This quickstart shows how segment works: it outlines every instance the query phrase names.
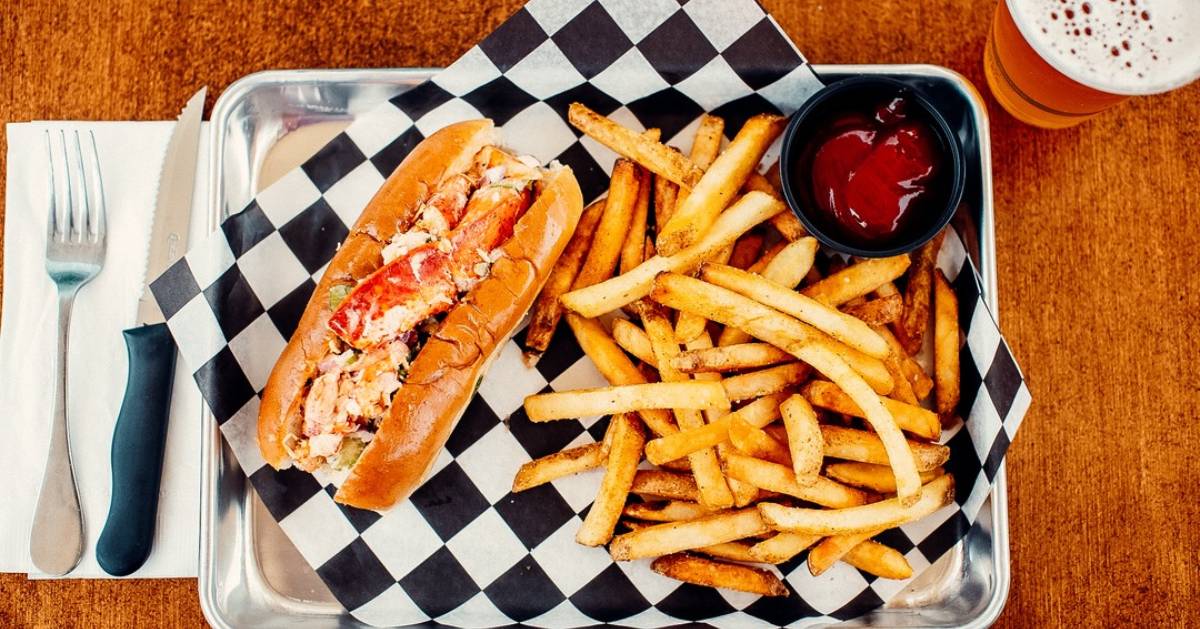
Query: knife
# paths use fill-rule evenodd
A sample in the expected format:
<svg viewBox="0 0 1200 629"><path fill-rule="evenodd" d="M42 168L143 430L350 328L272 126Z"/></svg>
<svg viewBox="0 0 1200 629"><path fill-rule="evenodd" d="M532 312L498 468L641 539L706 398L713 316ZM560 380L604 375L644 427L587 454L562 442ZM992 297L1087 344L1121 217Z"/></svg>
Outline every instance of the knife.
<svg viewBox="0 0 1200 629"><path fill-rule="evenodd" d="M113 435L111 452L112 486L110 509L96 548L97 563L110 575L124 576L136 571L149 556L153 540L172 389L176 351L162 312L151 294L148 284L184 254L186 247L206 88L201 88L188 102L180 114L168 144L160 178L150 240L145 282L138 305L137 326L123 331L128 355L128 380Z"/></svg>

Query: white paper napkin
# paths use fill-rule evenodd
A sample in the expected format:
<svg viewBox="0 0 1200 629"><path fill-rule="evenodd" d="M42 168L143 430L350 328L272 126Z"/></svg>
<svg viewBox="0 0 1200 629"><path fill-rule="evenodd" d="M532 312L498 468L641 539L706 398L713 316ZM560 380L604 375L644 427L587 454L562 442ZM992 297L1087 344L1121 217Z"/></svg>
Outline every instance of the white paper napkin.
<svg viewBox="0 0 1200 629"><path fill-rule="evenodd" d="M0 437L6 445L6 488L0 515L0 572L32 572L27 542L48 449L57 318L55 289L44 269L47 164L45 154L44 129L93 130L97 143L108 209L108 251L102 272L77 295L71 332L68 404L73 463L83 511L86 546L80 565L66 578L107 577L96 562L94 550L108 512L111 480L110 451L113 426L121 404L127 376L127 356L121 331L135 323L136 303L142 286L158 177L173 122L8 123L7 191L4 236L3 299L0 314ZM154 544L149 560L132 577L185 577L197 574L199 504L200 396L187 367L177 367ZM192 243L204 235L207 222L203 217L207 187L207 134L203 132L190 232Z"/></svg>

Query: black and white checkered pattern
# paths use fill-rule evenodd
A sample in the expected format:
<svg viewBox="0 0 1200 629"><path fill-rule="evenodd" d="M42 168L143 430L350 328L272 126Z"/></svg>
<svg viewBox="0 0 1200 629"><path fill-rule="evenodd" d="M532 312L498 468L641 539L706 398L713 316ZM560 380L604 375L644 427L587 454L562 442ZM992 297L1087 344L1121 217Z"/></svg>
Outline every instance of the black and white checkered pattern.
<svg viewBox="0 0 1200 629"><path fill-rule="evenodd" d="M701 620L718 626L785 625L852 618L878 607L908 582L880 580L843 564L813 578L798 559L776 567L793 589L787 599L770 599L676 583L649 571L648 562L614 563L604 549L581 547L573 539L595 493L599 471L561 480L520 494L509 491L513 474L523 461L601 438L605 418L532 425L520 407L527 394L600 385L605 382L562 328L535 369L524 367L516 339L505 346L421 489L385 515L333 503L338 476L265 466L256 444L256 418L264 382L337 246L383 180L421 139L451 122L484 116L495 119L512 149L572 166L588 199L603 192L615 155L566 124L566 107L576 100L635 128L659 127L668 142L687 149L698 115L707 110L724 116L731 133L753 112L790 112L821 86L798 51L754 0L533 0L445 71L358 120L299 168L268 188L153 283L153 293L219 427L272 515L343 605L364 623L398 626L431 620L463 628L521 623L549 627L572 627L604 622L647 628ZM980 284L958 238L951 237L939 261L959 291L965 340L962 412L968 422L947 433L959 489L957 502L925 520L885 533L884 541L904 552L918 574L960 540L974 520L1030 399L1021 376L980 295Z"/></svg>

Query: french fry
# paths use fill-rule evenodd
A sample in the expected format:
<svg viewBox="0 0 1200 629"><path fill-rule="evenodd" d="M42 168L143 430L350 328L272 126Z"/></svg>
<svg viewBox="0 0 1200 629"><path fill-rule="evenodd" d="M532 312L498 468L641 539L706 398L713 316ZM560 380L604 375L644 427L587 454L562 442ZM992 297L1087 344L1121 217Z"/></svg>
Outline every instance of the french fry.
<svg viewBox="0 0 1200 629"><path fill-rule="evenodd" d="M914 253L912 269L909 273L904 298L904 310L895 330L908 355L914 355L920 351L928 324L931 305L933 274L937 256L946 233L945 228Z"/></svg>
<svg viewBox="0 0 1200 629"><path fill-rule="evenodd" d="M736 541L712 545L700 548L695 551L714 558L735 561L751 563L760 562L750 554L751 543L743 541Z"/></svg>
<svg viewBox="0 0 1200 629"><path fill-rule="evenodd" d="M601 443L592 443L562 451L527 462L520 467L513 481L512 492L520 492L544 484L553 480L585 471L601 467L604 463L607 455Z"/></svg>
<svg viewBox="0 0 1200 629"><path fill-rule="evenodd" d="M715 511L695 502L671 500L663 502L654 502L632 503L625 506L623 513L625 517L652 522L668 522L692 520L710 515Z"/></svg>
<svg viewBox="0 0 1200 629"><path fill-rule="evenodd" d="M573 313L566 313L566 320L581 348L603 376L614 386L623 385L645 384L649 381L618 346L600 322L594 319L586 319ZM651 431L660 436L679 431L669 411L661 409L644 409L638 413Z"/></svg>
<svg viewBox="0 0 1200 629"><path fill-rule="evenodd" d="M774 423L763 427L762 430L769 436L776 441L782 444L788 442L787 434L785 426L780 423ZM790 450L788 460L790 461Z"/></svg>
<svg viewBox="0 0 1200 629"><path fill-rule="evenodd" d="M730 409L730 403L720 383L689 381L685 382L665 382L616 386L537 394L525 398L524 407L529 420L535 422L629 412L647 409L661 409L665 408L702 410L707 408Z"/></svg>
<svg viewBox="0 0 1200 629"><path fill-rule="evenodd" d="M668 223L660 227L656 247L664 255L674 255L698 241L731 202L770 145L782 130L786 120L780 116L761 114L749 119L726 149L716 159L683 200L678 202Z"/></svg>
<svg viewBox="0 0 1200 629"><path fill-rule="evenodd" d="M893 296L902 296L898 289L893 282L886 282L880 285L874 292L875 296L881 298L889 298Z"/></svg>
<svg viewBox="0 0 1200 629"><path fill-rule="evenodd" d="M688 455L702 505L713 508L725 508L733 506L734 498L721 470L716 450L709 448L696 451ZM642 307L642 317L660 369L660 375L664 382L688 383L689 376L671 368L669 362L679 351L670 322L660 308L653 305ZM680 407L674 407L676 421L682 430L701 429L706 423L698 411ZM707 382L703 384L721 386L715 382Z"/></svg>
<svg viewBox="0 0 1200 629"><path fill-rule="evenodd" d="M596 497L575 539L578 543L589 546L601 546L611 539L617 522L620 517L641 458L645 441L645 435L640 422L628 414L614 415L611 421L615 423L611 449L605 466L606 470Z"/></svg>
<svg viewBox="0 0 1200 629"><path fill-rule="evenodd" d="M664 470L639 470L635 476L630 492L645 497L696 502L699 498L699 494L694 479L686 475Z"/></svg>
<svg viewBox="0 0 1200 629"><path fill-rule="evenodd" d="M885 283L900 277L909 268L910 260L908 256L903 254L897 256L867 259L850 266L804 288L803 294L832 307L837 307L855 298L869 293Z"/></svg>
<svg viewBox="0 0 1200 629"><path fill-rule="evenodd" d="M801 222L790 210L771 218L769 222L787 241L794 241L809 235ZM757 172L752 172L743 187L743 191L760 191L782 199L778 189L763 175Z"/></svg>
<svg viewBox="0 0 1200 629"><path fill-rule="evenodd" d="M842 509L866 504L869 498L868 494L858 489L844 485L824 477L818 477L818 481L805 487L797 483L793 472L788 466L736 453L730 453L726 460L726 471L729 476L748 483L765 490L796 497L803 500L834 509Z"/></svg>
<svg viewBox="0 0 1200 629"><path fill-rule="evenodd" d="M739 401L757 398L779 392L802 383L808 379L812 372L811 367L800 361L787 363L725 378L722 383L728 396L731 401Z"/></svg>
<svg viewBox="0 0 1200 629"><path fill-rule="evenodd" d="M940 270L936 270L934 289L934 379L938 414L944 419L949 419L956 413L960 392L958 301L953 289Z"/></svg>
<svg viewBox="0 0 1200 629"><path fill-rule="evenodd" d="M764 270L783 249L787 247L789 243L785 241L779 241L768 247L764 250L760 258L752 264L746 270L751 272L762 274Z"/></svg>
<svg viewBox="0 0 1200 629"><path fill-rule="evenodd" d="M894 384L893 390L889 395L898 401L913 405L919 405L919 401L912 387L912 385L905 373L901 363L904 357L895 353L890 353L888 357L884 359L885 366L892 377Z"/></svg>
<svg viewBox="0 0 1200 629"><path fill-rule="evenodd" d="M769 530L755 507L720 513L689 521L665 523L616 536L608 548L614 560L625 561L664 555L742 539L762 534Z"/></svg>
<svg viewBox="0 0 1200 629"><path fill-rule="evenodd" d="M886 297L882 297L853 306L842 308L846 314L861 320L869 325L882 325L894 323L900 318L903 310L903 300L898 294Z"/></svg>
<svg viewBox="0 0 1200 629"><path fill-rule="evenodd" d="M817 417L811 406L805 398L799 395L793 395L781 405L781 412L786 430L786 434L793 468L797 482L801 485L810 485L816 482L820 474L823 458L823 442Z"/></svg>
<svg viewBox="0 0 1200 629"><path fill-rule="evenodd" d="M750 547L750 554L758 561L773 564L785 563L821 540L823 536L805 534L781 532Z"/></svg>
<svg viewBox="0 0 1200 629"><path fill-rule="evenodd" d="M719 153L724 129L724 120L720 117L707 114L702 114L689 154L690 161L704 172L709 168ZM688 195L689 189L680 189L676 201L677 205L682 204Z"/></svg>
<svg viewBox="0 0 1200 629"><path fill-rule="evenodd" d="M887 341L892 350L892 354L899 368L909 382L917 400L923 400L928 396L933 387L933 381L915 360L906 354L900 342L889 328L885 326L872 326L875 331Z"/></svg>
<svg viewBox="0 0 1200 629"><path fill-rule="evenodd" d="M828 463L825 467L825 474L833 480L881 494L895 493L895 480L890 469L885 465L849 461ZM936 467L930 470L920 472L921 482L924 484L945 473L941 467Z"/></svg>
<svg viewBox="0 0 1200 629"><path fill-rule="evenodd" d="M613 318L612 337L619 347L646 363L656 365L656 360L649 338L643 330L634 323L628 320L620 318Z"/></svg>
<svg viewBox="0 0 1200 629"><path fill-rule="evenodd" d="M841 535L893 528L929 515L954 500L954 483L952 475L943 475L923 486L918 494L918 500L907 506L903 505L896 497L869 504L831 510L788 507L774 503L759 503L758 507L766 523L775 530L822 535Z"/></svg>
<svg viewBox="0 0 1200 629"><path fill-rule="evenodd" d="M652 299L678 310L690 310L726 325L735 325L754 336L784 349L826 376L844 390L867 415L867 420L885 445L890 465L897 477L898 497L907 504L915 500L920 488L919 478L913 457L898 426L865 379L841 357L832 343L824 342L807 331L802 323L728 290L691 278L675 274L664 274L656 279ZM880 362L886 376L889 390L892 380Z"/></svg>
<svg viewBox="0 0 1200 629"><path fill-rule="evenodd" d="M583 263L597 226L604 212L605 200L601 199L594 202L585 209L574 232L552 270L532 309L524 346L533 360L546 350L564 311L558 298L570 289Z"/></svg>
<svg viewBox="0 0 1200 629"><path fill-rule="evenodd" d="M626 233L620 256L619 273L625 273L634 268L644 260L645 242L651 191L650 173L641 167L637 168L638 192Z"/></svg>
<svg viewBox="0 0 1200 629"><path fill-rule="evenodd" d="M568 112L568 119L571 124L601 144L645 167L652 172L680 185L691 188L700 180L702 171L688 159L672 149L637 132L624 127L608 118L597 113L579 103L571 103Z"/></svg>
<svg viewBox="0 0 1200 629"><path fill-rule="evenodd" d="M654 200L655 226L660 227L668 222L675 206L679 189L677 184L664 177L654 175Z"/></svg>
<svg viewBox="0 0 1200 629"><path fill-rule="evenodd" d="M788 395L781 393L760 398L702 427L690 430L681 430L674 434L654 439L647 443L646 450L647 459L658 466L679 459L701 449L714 447L729 438L729 427L732 421L737 419L755 427L762 427L780 417L779 405Z"/></svg>
<svg viewBox="0 0 1200 629"><path fill-rule="evenodd" d="M604 212L600 220L583 264L572 285L573 290L593 285L611 277L616 270L638 197L638 177L636 164L627 160L618 160L614 165Z"/></svg>
<svg viewBox="0 0 1200 629"><path fill-rule="evenodd" d="M691 272L703 261L733 242L745 232L784 209L781 203L764 194L752 193L746 195L724 212L699 241L670 257L660 253L627 273L592 286L564 294L560 300L566 308L587 317L595 317L624 306L646 296L652 290L655 276L663 272Z"/></svg>
<svg viewBox="0 0 1200 629"><path fill-rule="evenodd" d="M890 352L887 342L861 321L827 306L813 299L794 291L790 287L773 282L761 276L724 265L706 263L701 266L700 275L705 281L732 290L798 319L818 329L839 341L870 356L880 359L886 358Z"/></svg>
<svg viewBox="0 0 1200 629"><path fill-rule="evenodd" d="M762 235L753 231L745 234L735 242L732 252L729 258L728 264L736 268L743 269L749 268L753 264L760 258L763 250L764 239Z"/></svg>
<svg viewBox="0 0 1200 629"><path fill-rule="evenodd" d="M912 567L904 556L898 551L878 542L871 540L867 540L854 547L841 558L844 562L854 567L882 578L893 579L907 579L913 575Z"/></svg>
<svg viewBox="0 0 1200 629"><path fill-rule="evenodd" d="M685 373L741 371L742 370L773 365L794 360L791 355L769 344L751 342L741 344L684 351L672 359L672 367Z"/></svg>
<svg viewBox="0 0 1200 629"><path fill-rule="evenodd" d="M824 452L826 457L883 465L889 465L889 454L876 433L838 426L822 425L821 430L824 443ZM948 460L950 452L947 446L908 440L904 441L918 471L930 471L942 466Z"/></svg>
<svg viewBox="0 0 1200 629"><path fill-rule="evenodd" d="M819 348L832 353L868 382L875 391L886 395L893 387L892 378L882 361L862 353L835 340L807 324L730 290L682 275L665 273L656 280L653 298L676 310L690 311L728 326L737 328L750 335L772 344L798 357L797 350L809 354L816 353L811 348Z"/></svg>
<svg viewBox="0 0 1200 629"><path fill-rule="evenodd" d="M734 590L765 596L788 596L789 591L786 585L774 574L769 571L748 566L711 560L682 553L678 553L657 558L651 564L651 570L676 580L697 585Z"/></svg>
<svg viewBox="0 0 1200 629"><path fill-rule="evenodd" d="M843 535L835 535L824 538L809 551L807 562L810 573L814 576L821 575L852 549L861 543L868 540L882 531L871 531L863 533L855 533Z"/></svg>
<svg viewBox="0 0 1200 629"><path fill-rule="evenodd" d="M941 426L936 414L921 407L886 398L880 399L901 429L926 439L935 440L940 436ZM802 393L813 406L861 418L865 415L842 390L832 383L826 381L814 380L803 386Z"/></svg>
<svg viewBox="0 0 1200 629"><path fill-rule="evenodd" d="M791 465L790 454L786 446L772 437L762 429L751 426L743 420L734 418L729 425L729 439L731 444L741 453L748 456L784 465Z"/></svg>
<svg viewBox="0 0 1200 629"><path fill-rule="evenodd" d="M764 279L789 288L795 288L805 276L813 265L818 247L818 243L815 238L805 237L783 246L760 270L752 266L748 271L760 274ZM728 327L721 333L717 346L725 346L744 343L750 340L750 336L740 329Z"/></svg>

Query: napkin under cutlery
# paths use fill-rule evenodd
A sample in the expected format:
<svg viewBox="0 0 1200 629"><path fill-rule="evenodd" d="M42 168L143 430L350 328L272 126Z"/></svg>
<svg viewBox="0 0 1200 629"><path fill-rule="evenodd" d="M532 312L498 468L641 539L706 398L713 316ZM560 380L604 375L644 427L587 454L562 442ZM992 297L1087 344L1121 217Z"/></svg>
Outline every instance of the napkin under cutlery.
<svg viewBox="0 0 1200 629"><path fill-rule="evenodd" d="M73 463L84 516L86 547L81 563L66 578L106 578L93 553L109 507L111 478L110 459L112 431L121 403L127 376L127 359L121 331L133 324L145 268L158 174L173 122L33 122L6 124L8 146L3 259L3 300L0 306L0 436L7 448L5 477L9 479L0 513L0 572L23 572L39 578L29 558L29 533L48 449L56 333L56 296L44 266L48 174L44 130L94 131L101 165L108 212L108 256L102 271L78 296L72 324L68 404ZM201 398L188 369L176 368L154 546L148 561L131 577L195 577L197 570L200 478ZM189 240L198 241L207 232L203 215L207 193L207 133L203 132Z"/></svg>

